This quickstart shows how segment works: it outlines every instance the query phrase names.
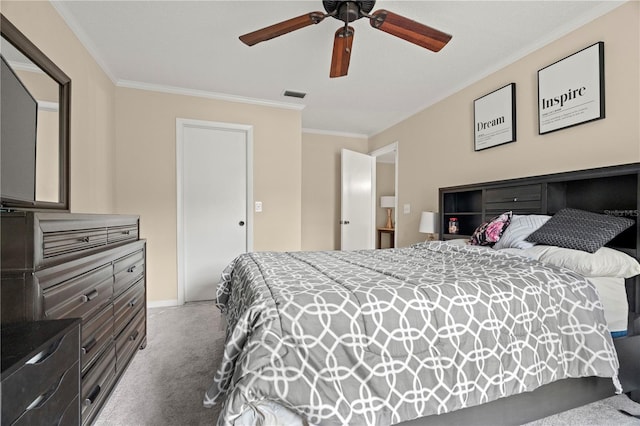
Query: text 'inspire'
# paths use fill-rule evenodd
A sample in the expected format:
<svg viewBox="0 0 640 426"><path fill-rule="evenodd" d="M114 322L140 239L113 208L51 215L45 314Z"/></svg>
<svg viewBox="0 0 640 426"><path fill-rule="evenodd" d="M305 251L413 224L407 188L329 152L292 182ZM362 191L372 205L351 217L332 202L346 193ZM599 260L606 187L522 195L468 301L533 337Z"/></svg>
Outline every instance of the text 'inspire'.
<svg viewBox="0 0 640 426"><path fill-rule="evenodd" d="M548 99L542 98L542 110L559 105L562 108L566 102L571 100L576 99L584 95L586 91L586 87L582 87L578 89L570 89L565 93L561 95Z"/></svg>

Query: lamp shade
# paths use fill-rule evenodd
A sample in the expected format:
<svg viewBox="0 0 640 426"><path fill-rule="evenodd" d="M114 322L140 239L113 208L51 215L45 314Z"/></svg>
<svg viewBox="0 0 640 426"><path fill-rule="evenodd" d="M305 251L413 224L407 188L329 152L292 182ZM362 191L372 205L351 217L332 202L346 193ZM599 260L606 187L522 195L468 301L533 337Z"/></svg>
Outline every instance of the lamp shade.
<svg viewBox="0 0 640 426"><path fill-rule="evenodd" d="M395 208L395 196L382 196L380 199L380 207L383 208Z"/></svg>
<svg viewBox="0 0 640 426"><path fill-rule="evenodd" d="M435 212L422 212L421 217L419 228L419 233L424 233L433 234L437 232L437 224L438 214Z"/></svg>

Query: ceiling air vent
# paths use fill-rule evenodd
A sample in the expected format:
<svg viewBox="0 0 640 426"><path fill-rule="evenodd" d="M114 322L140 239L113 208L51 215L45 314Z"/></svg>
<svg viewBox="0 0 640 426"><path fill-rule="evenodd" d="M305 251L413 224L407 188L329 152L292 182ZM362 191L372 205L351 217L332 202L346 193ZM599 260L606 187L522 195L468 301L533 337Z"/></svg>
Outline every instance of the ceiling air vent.
<svg viewBox="0 0 640 426"><path fill-rule="evenodd" d="M293 91L289 90L285 90L283 94L284 96L298 98L302 99L303 98L306 96L306 93Z"/></svg>

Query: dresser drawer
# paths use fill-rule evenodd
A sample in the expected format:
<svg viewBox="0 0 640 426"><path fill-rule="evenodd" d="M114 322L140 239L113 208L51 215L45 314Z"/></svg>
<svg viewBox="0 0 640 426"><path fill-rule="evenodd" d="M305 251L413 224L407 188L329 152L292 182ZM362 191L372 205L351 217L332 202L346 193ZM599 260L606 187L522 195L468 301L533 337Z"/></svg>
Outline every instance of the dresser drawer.
<svg viewBox="0 0 640 426"><path fill-rule="evenodd" d="M122 372L140 345L145 335L145 310L140 310L133 319L116 339L116 343L117 363L116 368L118 372Z"/></svg>
<svg viewBox="0 0 640 426"><path fill-rule="evenodd" d="M114 227L109 227L107 233L107 241L109 244L127 241L133 241L138 239L138 228L137 224L135 225L130 225Z"/></svg>
<svg viewBox="0 0 640 426"><path fill-rule="evenodd" d="M109 301L113 293L113 276L111 263L44 290L43 295L43 307L45 317L50 319L80 317L85 321L95 312Z"/></svg>
<svg viewBox="0 0 640 426"><path fill-rule="evenodd" d="M490 214L497 214L502 213L507 211L511 211L515 214L522 213L537 213L541 212L541 204L540 200L528 201L522 201L518 200L517 202L510 202L488 203L486 205L486 212Z"/></svg>
<svg viewBox="0 0 640 426"><path fill-rule="evenodd" d="M114 301L114 334L117 336L130 321L134 317L135 313L143 307L145 303L145 293L144 280L140 279L136 284L127 290Z"/></svg>
<svg viewBox="0 0 640 426"><path fill-rule="evenodd" d="M488 213L497 213L510 210L514 212L536 213L541 211L542 207L542 184L532 184L530 185L525 185L493 189L487 189L485 193L485 208Z"/></svg>
<svg viewBox="0 0 640 426"><path fill-rule="evenodd" d="M67 407L60 417L58 425L63 426L80 425L80 395L78 394Z"/></svg>
<svg viewBox="0 0 640 426"><path fill-rule="evenodd" d="M18 417L40 396L52 395L61 382L67 383L75 373L76 394L79 371L74 372L69 369L74 364L77 371L78 347L80 335L79 327L75 326L70 332L50 341L43 345L43 349L24 363L17 371L2 380L2 424L9 424Z"/></svg>
<svg viewBox="0 0 640 426"><path fill-rule="evenodd" d="M31 403L13 425L27 426L64 425L62 420L66 418L66 424L76 424L70 419L74 419L77 423L78 415L78 385L80 377L79 370L79 364L76 362L58 378L52 386L43 393L38 395Z"/></svg>
<svg viewBox="0 0 640 426"><path fill-rule="evenodd" d="M81 349L82 371L85 371L102 351L112 340L113 336L113 306L110 304L88 321L82 325L82 338Z"/></svg>
<svg viewBox="0 0 640 426"><path fill-rule="evenodd" d="M97 229L90 229L73 231L57 232L44 232L42 237L43 239L43 258L45 259L66 254L85 250L107 244L107 228L99 228Z"/></svg>
<svg viewBox="0 0 640 426"><path fill-rule="evenodd" d="M144 275L145 267L144 259L145 261L144 251L140 250L114 262L114 274L115 278L114 289L114 293L116 296L128 288Z"/></svg>
<svg viewBox="0 0 640 426"><path fill-rule="evenodd" d="M89 420L109 392L110 388L114 381L115 375L115 367L116 359L115 346L111 345L100 357L93 367L83 376L82 381L81 403L82 417L83 424Z"/></svg>
<svg viewBox="0 0 640 426"><path fill-rule="evenodd" d="M485 195L485 200L490 203L497 202L513 202L522 201L541 200L542 190L541 184L533 184L531 185L526 185L492 189L487 189Z"/></svg>

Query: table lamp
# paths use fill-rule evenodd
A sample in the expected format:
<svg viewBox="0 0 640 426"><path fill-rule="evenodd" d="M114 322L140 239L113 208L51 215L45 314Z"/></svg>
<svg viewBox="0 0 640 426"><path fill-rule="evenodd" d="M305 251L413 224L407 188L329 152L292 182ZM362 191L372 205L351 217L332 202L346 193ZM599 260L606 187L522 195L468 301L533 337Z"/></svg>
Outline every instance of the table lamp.
<svg viewBox="0 0 640 426"><path fill-rule="evenodd" d="M419 228L419 233L431 234L427 237L426 241L434 240L433 235L437 233L437 224L438 216L437 212L422 212L421 217Z"/></svg>
<svg viewBox="0 0 640 426"><path fill-rule="evenodd" d="M387 222L384 228L393 229L393 225L391 217L391 210L396 207L395 206L395 196L382 196L380 200L380 207L383 208L387 208Z"/></svg>

